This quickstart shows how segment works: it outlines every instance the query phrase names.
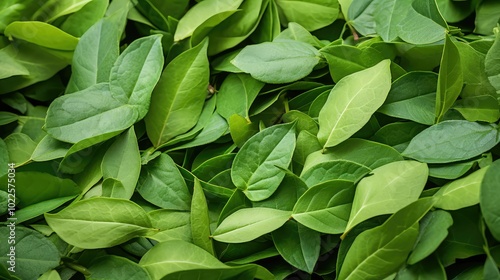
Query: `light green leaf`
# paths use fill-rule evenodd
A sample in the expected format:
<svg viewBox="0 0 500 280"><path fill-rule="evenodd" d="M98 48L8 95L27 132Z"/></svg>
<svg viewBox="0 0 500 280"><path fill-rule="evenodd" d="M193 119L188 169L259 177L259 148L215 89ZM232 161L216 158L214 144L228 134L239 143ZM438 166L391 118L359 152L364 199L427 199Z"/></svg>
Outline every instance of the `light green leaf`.
<svg viewBox="0 0 500 280"><path fill-rule="evenodd" d="M135 237L144 236L156 230L152 228L151 222L144 209L131 201L112 198L103 198L97 197L77 202L55 214L45 214L45 218L49 226L67 243L80 248L91 249L112 247L127 241Z"/></svg>
<svg viewBox="0 0 500 280"><path fill-rule="evenodd" d="M416 241L415 246L407 261L408 264L412 265L418 263L426 258L435 251L448 234L448 229L453 223L452 216L448 212L441 210L437 210L428 213L420 222L420 227L419 234Z"/></svg>
<svg viewBox="0 0 500 280"><path fill-rule="evenodd" d="M427 163L445 163L469 159L479 155L493 148L500 140L497 124L484 124L473 122L458 120L449 120L432 126L424 130L412 139L410 143L403 153L403 156L412 158ZM455 140L460 138L460 142Z"/></svg>
<svg viewBox="0 0 500 280"><path fill-rule="evenodd" d="M88 139L97 138L107 135L116 135L133 125L139 117L139 113L135 106L130 106L119 101L112 97L108 83L100 83L78 92L68 95L61 96L53 101L49 107L47 114L45 127L49 135L56 139L64 142L75 143ZM113 120L104 122L100 120Z"/></svg>
<svg viewBox="0 0 500 280"><path fill-rule="evenodd" d="M375 216L394 213L418 199L427 181L428 173L428 169L426 164L413 161L396 161L372 170L372 175L362 179L357 186L351 211L348 223L346 227L346 232L361 222Z"/></svg>
<svg viewBox="0 0 500 280"><path fill-rule="evenodd" d="M37 280L61 280L61 278L59 274L56 270L50 270L41 275Z"/></svg>
<svg viewBox="0 0 500 280"><path fill-rule="evenodd" d="M190 212L160 209L148 212L148 215L152 223L153 227L161 230L146 237L152 239L156 241L161 242L172 240L183 240L188 242L192 242L191 226L190 221Z"/></svg>
<svg viewBox="0 0 500 280"><path fill-rule="evenodd" d="M276 3L281 13L283 20L283 24L285 25L290 22L296 22L305 28L309 31L313 31L329 25L336 20L339 12L339 4L337 0L310 0L306 1L302 0L277 0Z"/></svg>
<svg viewBox="0 0 500 280"><path fill-rule="evenodd" d="M250 241L275 230L282 226L291 216L291 211L286 211L268 208L263 208L257 207L255 208L247 208L238 210L223 220L213 233L213 237L215 240L227 243L241 243Z"/></svg>
<svg viewBox="0 0 500 280"><path fill-rule="evenodd" d="M446 35L446 28L439 23L435 21L428 16L421 13L416 9L422 8L419 6L425 6L425 4L429 4L430 1L435 2L432 0L423 0L421 1L413 1L411 7L409 8L404 20L400 22L398 36L404 41L416 45L421 45L435 43L444 39Z"/></svg>
<svg viewBox="0 0 500 280"><path fill-rule="evenodd" d="M43 22L33 21L16 21L7 26L4 32L5 35L11 38L16 38L44 47L57 50L68 51L74 51L79 41L79 39L63 31L52 25Z"/></svg>
<svg viewBox="0 0 500 280"><path fill-rule="evenodd" d="M192 239L193 237L193 243L208 252L213 255L215 254L210 236L210 222L207 201L199 180L195 177L193 195L191 206L191 216L190 216Z"/></svg>
<svg viewBox="0 0 500 280"><path fill-rule="evenodd" d="M137 188L142 197L151 203L165 209L180 210L189 210L190 206L191 196L184 180L180 172L172 159L166 154L161 154L160 156L151 161L142 169Z"/></svg>
<svg viewBox="0 0 500 280"><path fill-rule="evenodd" d="M31 156L31 159L38 162L51 160L59 158L63 158L71 147L71 144L65 143L57 140L48 135L46 135L37 145Z"/></svg>
<svg viewBox="0 0 500 280"><path fill-rule="evenodd" d="M227 279L235 279L234 277L242 273L251 279L257 278L260 279L272 279L272 275L262 267L255 265L250 265L231 267L223 263L202 249L190 243L182 241L169 241L160 243L155 246L144 255L138 264L146 269L153 279L206 279L210 280ZM253 270L250 275L243 273L247 270Z"/></svg>
<svg viewBox="0 0 500 280"><path fill-rule="evenodd" d="M103 18L107 9L109 4L109 0L92 0L76 12L68 16L60 26L62 30L76 37L82 37L89 28L101 19Z"/></svg>
<svg viewBox="0 0 500 280"><path fill-rule="evenodd" d="M17 207L22 208L37 204L42 202L65 197L72 197L80 193L78 186L72 181L73 180L60 178L50 174L46 173L31 171L25 171L23 172L17 172L15 178L16 193L15 194L18 199L17 202ZM1 181L0 186L0 190L7 191L8 188L6 175L3 176L4 180Z"/></svg>
<svg viewBox="0 0 500 280"><path fill-rule="evenodd" d="M263 14L268 2L267 0L248 0L243 2L236 13L215 27L209 34L210 44L208 50L209 55L213 55L221 52L227 49L234 47L246 39L256 28Z"/></svg>
<svg viewBox="0 0 500 280"><path fill-rule="evenodd" d="M371 116L384 102L390 89L391 77L389 66L391 61L385 60L372 67L347 76L337 83L330 93L327 101L319 114L319 127L318 138L324 149L338 145L347 139L359 130L367 123Z"/></svg>
<svg viewBox="0 0 500 280"><path fill-rule="evenodd" d="M329 149L324 153L320 151L316 151L308 156L304 165L304 171L322 162L336 160L348 160L362 165L372 169L376 168L394 161L400 161L404 159L396 150L389 146L380 143L358 138L351 138L334 147ZM369 157L365 156L367 155L372 155Z"/></svg>
<svg viewBox="0 0 500 280"><path fill-rule="evenodd" d="M140 173L141 159L136 135L133 126L120 136L119 136L106 152L101 163L101 168L103 177L102 188L102 192L103 196L117 198L130 199L134 193Z"/></svg>
<svg viewBox="0 0 500 280"><path fill-rule="evenodd" d="M113 15L102 19L93 25L80 39L74 53L72 65L72 75L65 93L70 93L83 90L98 83L109 82L109 78L112 67L119 55L119 43L126 18L126 14L122 12L118 12Z"/></svg>
<svg viewBox="0 0 500 280"><path fill-rule="evenodd" d="M51 22L58 18L68 14L75 13L87 4L93 0L50 0L46 2L33 14L32 19L39 21Z"/></svg>
<svg viewBox="0 0 500 280"><path fill-rule="evenodd" d="M392 41L398 37L399 30L399 26L406 18L409 9L411 9L412 0L406 0L400 1L392 0L390 1L378 1L375 7L374 13L375 27L376 32L381 36L384 41L388 42Z"/></svg>
<svg viewBox="0 0 500 280"><path fill-rule="evenodd" d="M205 0L192 7L180 20L174 36L174 41L179 41L186 38L191 36L196 29L211 17L224 12L233 11L237 9L244 0Z"/></svg>
<svg viewBox="0 0 500 280"><path fill-rule="evenodd" d="M313 68L320 62L319 53L315 48L308 44L302 42L289 40L291 41L269 42L247 46L231 61L236 67L249 74L254 78L260 81L268 83L276 84L293 82L305 77L311 73Z"/></svg>
<svg viewBox="0 0 500 280"><path fill-rule="evenodd" d="M463 178L451 182L446 184L435 194L436 200L435 207L437 207L446 210L455 210L471 206L479 203L481 182L488 168L489 167L484 167Z"/></svg>
<svg viewBox="0 0 500 280"><path fill-rule="evenodd" d="M361 164L352 161L340 159L341 160L334 160L324 161L309 167L303 169L301 176L300 176L309 187L313 186L326 181L340 179L354 182L358 181L373 170Z"/></svg>
<svg viewBox="0 0 500 280"><path fill-rule="evenodd" d="M246 142L235 157L231 171L231 177L235 186L243 191L251 201L256 201L263 200L271 196L278 187L285 175L283 169L287 169L291 162L295 145L294 123L289 124L271 126L255 135Z"/></svg>
<svg viewBox="0 0 500 280"><path fill-rule="evenodd" d="M458 49L454 42L448 34L446 37L438 78L438 86L436 96L436 109L435 113L436 117L435 122L437 123L441 121L445 113L450 109L462 90L463 82L463 77L460 54Z"/></svg>
<svg viewBox="0 0 500 280"><path fill-rule="evenodd" d="M169 63L163 72L159 82L152 95L150 108L145 120L148 137L156 148L174 137L186 132L195 126L202 111L207 93L207 89L209 82L209 66L206 52L207 50L208 41L205 41L197 46L181 54Z"/></svg>
<svg viewBox="0 0 500 280"><path fill-rule="evenodd" d="M110 89L113 97L118 100L132 106L137 106L139 114L138 118L142 119L148 111L152 92L160 77L161 72L163 68L163 53L161 43L161 35L152 35L135 40L125 50L118 58L111 69L109 80Z"/></svg>
<svg viewBox="0 0 500 280"><path fill-rule="evenodd" d="M340 270L338 279L342 280L347 279L364 279L368 276L372 279L383 279L397 271L404 262L413 247L418 235L419 227L418 223L431 208L433 203L432 199L421 199L409 205L395 213L382 225L365 231L358 235L347 253L343 264Z"/></svg>
<svg viewBox="0 0 500 280"><path fill-rule="evenodd" d="M497 99L490 95L480 95L467 98L463 98L455 102L453 109L457 110L466 120L471 121L480 121L492 123L496 122L500 117L500 107Z"/></svg>
<svg viewBox="0 0 500 280"><path fill-rule="evenodd" d="M489 168L489 169L484 176L480 188L480 205L482 214L484 218L485 222L495 239L500 240L500 208L498 202L498 184L500 177L500 161L496 160Z"/></svg>
<svg viewBox="0 0 500 280"><path fill-rule="evenodd" d="M354 195L354 182L343 180L330 180L312 187L301 196L294 207L292 217L297 221L303 225L319 232L333 234L339 234L344 232L348 221Z"/></svg>
<svg viewBox="0 0 500 280"><path fill-rule="evenodd" d="M311 274L314 269L320 253L321 243L320 233L307 228L294 221L289 221L280 228L272 233L273 242L281 256L290 264L298 268Z"/></svg>
<svg viewBox="0 0 500 280"><path fill-rule="evenodd" d="M265 84L253 78L247 74L229 74L222 84L217 94L217 112L228 121L233 114L237 114L243 117L247 118L249 117L248 112L253 102L264 85Z"/></svg>

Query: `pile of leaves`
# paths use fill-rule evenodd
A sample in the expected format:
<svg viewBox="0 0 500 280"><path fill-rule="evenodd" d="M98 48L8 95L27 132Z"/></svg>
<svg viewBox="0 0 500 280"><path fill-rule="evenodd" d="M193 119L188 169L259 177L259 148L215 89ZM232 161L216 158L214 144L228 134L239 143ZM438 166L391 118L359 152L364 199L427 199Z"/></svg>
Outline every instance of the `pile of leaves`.
<svg viewBox="0 0 500 280"><path fill-rule="evenodd" d="M500 160L499 104L500 92L500 1L494 0L144 0L2 0L0 4L0 210L5 225L15 220L15 244L8 243L11 227L0 227L0 278L9 279L313 279L500 279ZM8 269L12 245L16 253L15 272Z"/></svg>

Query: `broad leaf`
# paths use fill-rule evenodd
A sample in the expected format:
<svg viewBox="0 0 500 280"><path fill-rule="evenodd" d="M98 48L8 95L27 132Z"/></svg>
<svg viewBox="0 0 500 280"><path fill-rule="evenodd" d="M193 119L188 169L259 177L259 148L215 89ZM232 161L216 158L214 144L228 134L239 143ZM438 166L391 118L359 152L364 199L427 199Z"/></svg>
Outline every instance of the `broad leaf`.
<svg viewBox="0 0 500 280"><path fill-rule="evenodd" d="M246 47L231 61L236 67L249 74L254 78L260 81L273 84L293 82L305 77L311 73L313 69L319 62L319 53L315 48L308 44L301 42L291 40L286 42L268 42L255 45L251 45Z"/></svg>
<svg viewBox="0 0 500 280"><path fill-rule="evenodd" d="M168 64L163 72L159 82L152 95L150 109L145 119L148 136L156 148L174 137L186 132L195 126L202 111L207 91L209 72L208 60L206 54L208 41L205 41L197 46L181 54Z"/></svg>
<svg viewBox="0 0 500 280"><path fill-rule="evenodd" d="M279 185L285 175L283 169L287 169L291 162L295 143L294 123L291 124L277 125L264 130L250 138L243 146L236 156L231 169L231 177L234 185L243 191L251 201L257 201L265 199L272 195Z"/></svg>
<svg viewBox="0 0 500 280"><path fill-rule="evenodd" d="M67 207L55 214L45 214L45 218L49 226L67 243L80 248L92 249L112 247L127 241L135 237L144 236L156 230L152 228L151 222L145 211L139 206L131 201L111 198L93 198L80 201Z"/></svg>
<svg viewBox="0 0 500 280"><path fill-rule="evenodd" d="M353 227L363 221L375 216L394 213L418 199L427 181L428 173L428 169L426 164L413 161L396 161L372 170L372 175L362 179L357 186L348 223L345 230L348 231Z"/></svg>
<svg viewBox="0 0 500 280"><path fill-rule="evenodd" d="M247 208L236 211L223 220L213 233L213 237L215 240L227 243L241 243L253 240L265 234L273 231L282 226L291 216L292 212L268 208Z"/></svg>
<svg viewBox="0 0 500 280"><path fill-rule="evenodd" d="M386 98L390 88L391 75L389 70L390 60L384 60L375 66L347 76L337 83L330 93L329 97L319 115L319 126L318 139L325 149L329 147L335 146L346 140L364 126L368 121L373 113L382 105Z"/></svg>

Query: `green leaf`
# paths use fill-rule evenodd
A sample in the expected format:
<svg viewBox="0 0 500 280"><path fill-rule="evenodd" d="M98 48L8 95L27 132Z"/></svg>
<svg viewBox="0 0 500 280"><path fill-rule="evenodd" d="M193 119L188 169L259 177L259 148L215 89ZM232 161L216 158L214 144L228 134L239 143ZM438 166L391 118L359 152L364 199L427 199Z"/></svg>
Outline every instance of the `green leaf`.
<svg viewBox="0 0 500 280"><path fill-rule="evenodd" d="M462 99L455 102L453 109L459 111L464 118L469 121L480 121L492 123L496 122L500 117L500 106L497 99L490 95L481 95Z"/></svg>
<svg viewBox="0 0 500 280"><path fill-rule="evenodd" d="M448 34L446 37L438 78L438 84L436 96L436 109L435 113L436 117L435 122L437 123L441 121L445 113L450 109L462 90L463 82L463 77L460 54L456 45Z"/></svg>
<svg viewBox="0 0 500 280"><path fill-rule="evenodd" d="M190 37L197 28L212 17L225 12L231 11L235 11L239 7L243 0L231 1L233 0L206 0L199 3L190 9L180 20L174 36L174 40L179 41L188 37Z"/></svg>
<svg viewBox="0 0 500 280"><path fill-rule="evenodd" d="M39 202L25 207L16 211L17 223L21 223L40 216L57 208L61 206L67 202L74 199L78 195L69 196L59 197Z"/></svg>
<svg viewBox="0 0 500 280"><path fill-rule="evenodd" d="M247 140L251 138L255 134L259 131L257 123L249 123L248 120L241 116L234 113L228 120L231 137L236 145L241 148Z"/></svg>
<svg viewBox="0 0 500 280"><path fill-rule="evenodd" d="M429 72L409 72L396 80L393 84L384 105L377 111L390 116L409 120L426 125L431 125L434 123L435 115L435 108L436 92L438 77L435 73Z"/></svg>
<svg viewBox="0 0 500 280"><path fill-rule="evenodd" d="M8 148L4 140L0 138L0 165L3 166L7 166L10 162L11 164L10 158L9 160ZM0 177L2 177L7 174L8 174L8 169L4 168L2 171L0 168Z"/></svg>
<svg viewBox="0 0 500 280"><path fill-rule="evenodd" d="M51 22L58 18L68 14L75 13L87 4L93 0L65 0L61 1L53 0L46 1L33 15L31 19L39 21Z"/></svg>
<svg viewBox="0 0 500 280"><path fill-rule="evenodd" d="M266 129L255 135L246 142L235 157L231 171L231 177L235 186L243 191L251 201L256 201L263 200L271 196L278 187L285 175L283 169L287 169L291 162L295 145L295 123L278 125Z"/></svg>
<svg viewBox="0 0 500 280"><path fill-rule="evenodd" d="M497 185L499 181L500 173L500 161L497 160L492 164L486 172L481 183L480 190L480 205L482 214L484 218L485 222L495 239L500 240L500 208L497 202L498 194L498 189Z"/></svg>
<svg viewBox="0 0 500 280"><path fill-rule="evenodd" d="M7 237L12 236L9 227L3 226L0 230L0 235L5 237L4 245L0 247L0 260L4 268L6 265L11 266L10 262L10 255L15 255L13 264L15 271L14 275L20 277L23 279L37 279L41 274L58 266L60 262L60 254L56 246L47 238L38 232L18 225L15 228L15 243L8 242Z"/></svg>
<svg viewBox="0 0 500 280"><path fill-rule="evenodd" d="M190 206L191 196L184 180L173 160L166 154L162 154L151 161L142 169L138 183L137 190L144 199L155 205L165 209L178 210L189 210Z"/></svg>
<svg viewBox="0 0 500 280"><path fill-rule="evenodd" d="M496 25L500 16L500 3L494 0L485 0L480 2L476 9L475 26L474 33L482 34L485 35L489 35L493 33L493 29Z"/></svg>
<svg viewBox="0 0 500 280"><path fill-rule="evenodd" d="M105 14L109 4L109 0L93 0L74 13L65 18L63 23L60 26L62 30L76 37L82 37L88 29L102 18Z"/></svg>
<svg viewBox="0 0 500 280"><path fill-rule="evenodd" d="M175 211L171 210L160 209L148 212L148 215L152 223L153 227L159 229L159 232L153 234L146 237L156 241L161 242L172 240L183 240L188 242L192 242L191 226L190 221L190 212Z"/></svg>
<svg viewBox="0 0 500 280"><path fill-rule="evenodd" d="M100 83L75 93L62 96L54 100L49 107L47 114L45 127L49 135L56 139L64 142L75 143L104 136L108 139L118 134L135 123L139 116L139 113L135 106L130 106L112 97L108 83ZM113 120L108 122L100 122L101 119Z"/></svg>
<svg viewBox="0 0 500 280"><path fill-rule="evenodd" d="M292 217L301 224L318 232L333 234L339 234L344 232L348 221L354 195L354 182L343 180L330 180L312 187L307 190L298 200L294 207Z"/></svg>
<svg viewBox="0 0 500 280"><path fill-rule="evenodd" d="M252 34L250 38L257 43L267 42L271 41L278 36L281 31L281 27L280 22L279 13L277 5L274 1L269 1L260 21L256 29Z"/></svg>
<svg viewBox="0 0 500 280"><path fill-rule="evenodd" d="M204 250L190 243L182 241L169 241L160 243L155 246L144 255L138 264L146 269L153 279L207 279L211 280L230 279L234 279L242 273L247 277L238 279L272 279L272 275L265 269L257 265L248 265L232 267L224 264ZM251 272L249 276L245 271Z"/></svg>
<svg viewBox="0 0 500 280"><path fill-rule="evenodd" d="M110 84L104 83L96 84L76 93L60 97L53 101L48 110L45 128L51 136L61 141L75 143L88 139L110 135L116 135L144 117L149 107L151 92L160 75L161 67L163 63L160 36L152 35L134 41L120 56L111 70ZM102 123L101 119L113 120ZM123 71L130 72L124 76ZM128 68L137 69L132 72ZM114 78L119 74L122 78ZM122 81L126 75L127 81ZM136 65L142 65L139 69Z"/></svg>
<svg viewBox="0 0 500 280"><path fill-rule="evenodd" d="M309 31L313 31L329 25L335 21L339 13L339 4L337 0L312 0L307 1L301 0L277 0L276 3L284 20L283 24L286 24L290 22L295 22L299 24Z"/></svg>
<svg viewBox="0 0 500 280"><path fill-rule="evenodd" d="M334 82L338 83L342 78L368 68L374 66L384 59L384 57L380 51L372 47L362 48L346 45L329 45L320 50L321 54L325 57L328 64L331 76Z"/></svg>
<svg viewBox="0 0 500 280"><path fill-rule="evenodd" d="M56 270L49 270L40 276L37 280L61 280L61 278L59 274Z"/></svg>
<svg viewBox="0 0 500 280"><path fill-rule="evenodd" d="M362 165L372 169L382 166L391 162L403 160L403 157L396 150L389 146L379 143L363 139L355 138L351 138L334 147L329 149L324 153L317 151L309 155L304 165L304 169L308 169L313 166L324 161L341 160L348 160ZM367 155L372 155L369 157L365 156Z"/></svg>
<svg viewBox="0 0 500 280"><path fill-rule="evenodd" d="M243 41L256 29L260 19L268 2L267 0L247 0L249 1L244 1L238 9L239 11L232 15L214 28L209 34L210 43L208 51L209 55L213 55L221 52L227 49L234 47Z"/></svg>
<svg viewBox="0 0 500 280"><path fill-rule="evenodd" d="M249 111L253 102L264 85L265 84L253 78L247 74L229 74L222 84L217 94L217 112L228 121L233 114L237 114L248 119L249 117Z"/></svg>
<svg viewBox="0 0 500 280"><path fill-rule="evenodd" d="M34 161L48 161L53 159L62 158L66 155L68 151L71 147L71 144L65 143L57 140L48 135L46 135L37 145L30 158Z"/></svg>
<svg viewBox="0 0 500 280"><path fill-rule="evenodd" d="M163 53L161 45L161 35L153 35L141 38L136 40L126 48L126 49L118 58L111 69L109 80L109 85L113 97L118 100L132 106L137 106L139 115L138 118L142 119L148 111L152 91L160 78L160 75L163 68Z"/></svg>
<svg viewBox="0 0 500 280"><path fill-rule="evenodd" d="M458 120L449 120L432 126L424 130L412 139L410 143L403 153L403 156L412 158L423 162L432 163L446 163L469 159L481 154L489 150L497 144L500 139L496 124L484 124L473 122ZM455 140L460 138L460 142Z"/></svg>
<svg viewBox="0 0 500 280"><path fill-rule="evenodd" d="M436 252L443 265L448 266L456 262L457 259L465 259L474 256L484 254L484 242L480 226L481 219L479 207L469 207L450 212L453 219L453 225L448 229L449 233Z"/></svg>
<svg viewBox="0 0 500 280"><path fill-rule="evenodd" d="M427 181L428 173L427 164L414 161L396 161L377 168L372 171L372 175L362 179L357 186L348 223L346 227L346 232L361 222L375 216L394 213L418 199Z"/></svg>
<svg viewBox="0 0 500 280"><path fill-rule="evenodd" d="M390 1L378 1L375 7L374 13L375 13L374 19L375 21L375 29L382 39L387 42L392 41L398 37L400 31L399 27L406 18L409 9L411 9L411 5L413 1L409 0L400 1L392 0Z"/></svg>
<svg viewBox="0 0 500 280"><path fill-rule="evenodd" d="M151 222L145 211L138 205L130 201L121 199L109 198L101 198L97 197L77 202L55 214L45 214L45 218L49 226L67 243L80 248L91 249L112 247L127 241L135 237L144 236L156 230L152 228Z"/></svg>
<svg viewBox="0 0 500 280"><path fill-rule="evenodd" d="M291 216L291 211L286 211L268 208L258 208L247 208L238 210L223 220L213 233L213 237L215 240L227 243L241 243L250 241L275 230L282 226Z"/></svg>
<svg viewBox="0 0 500 280"><path fill-rule="evenodd" d="M18 199L17 207L23 208L46 201L67 197L72 197L80 193L80 191L78 187L72 180L68 179L59 178L50 174L46 173L32 171L16 172L15 175L15 194ZM7 176L4 175L5 180L1 180L0 189L6 191L9 189L7 182Z"/></svg>
<svg viewBox="0 0 500 280"><path fill-rule="evenodd" d="M35 149L37 144L27 135L22 133L12 133L4 139L4 141L7 147L10 163L15 163L17 167L26 163L30 160L32 154Z"/></svg>
<svg viewBox="0 0 500 280"><path fill-rule="evenodd" d="M117 138L115 142L109 147L104 156L101 165L103 179L102 188L103 196L118 198L129 199L131 198L135 190L140 173L141 159L134 128L132 127Z"/></svg>
<svg viewBox="0 0 500 280"><path fill-rule="evenodd" d="M301 270L312 273L320 253L321 238L319 233L309 229L294 221L289 221L280 228L272 233L273 241L279 253L287 262Z"/></svg>
<svg viewBox="0 0 500 280"><path fill-rule="evenodd" d="M433 253L438 247L448 234L448 229L453 223L452 216L448 212L441 210L437 210L428 213L420 222L420 227L419 234L412 252L408 258L407 263L411 265L419 263Z"/></svg>
<svg viewBox="0 0 500 280"><path fill-rule="evenodd" d="M399 271L395 279L401 280L406 279L410 280L415 279L427 279L444 280L448 279L446 275L445 269L438 259L434 255L416 264L407 266Z"/></svg>
<svg viewBox="0 0 500 280"><path fill-rule="evenodd" d="M126 258L117 256L109 255L106 255L93 259L90 265L87 269L91 274L89 278L93 280L116 279L125 279L123 278L134 280L150 279L150 277L144 268L141 267L136 263Z"/></svg>
<svg viewBox="0 0 500 280"><path fill-rule="evenodd" d="M436 200L435 207L437 207L446 210L455 210L478 204L480 199L480 186L488 167L484 167L463 178L451 182L446 184L435 194Z"/></svg>
<svg viewBox="0 0 500 280"><path fill-rule="evenodd" d="M212 243L210 236L210 222L207 201L203 192L203 190L198 179L195 178L194 186L193 195L191 206L191 228L193 243L213 255L214 255L214 251Z"/></svg>
<svg viewBox="0 0 500 280"><path fill-rule="evenodd" d="M249 74L254 78L260 81L273 84L287 83L296 81L309 75L313 69L319 62L319 53L315 48L308 44L302 42L289 40L291 41L269 42L247 46L231 61L236 67Z"/></svg>
<svg viewBox="0 0 500 280"><path fill-rule="evenodd" d="M405 261L412 248L414 243L417 239L419 227L418 223L431 208L433 201L430 199L421 199L405 207L394 214L382 225L365 231L358 235L349 250L340 271L338 279L362 279L368 275L374 279L383 279L388 276L397 271Z"/></svg>
<svg viewBox="0 0 500 280"><path fill-rule="evenodd" d="M68 34L54 26L43 22L31 21L17 21L8 25L5 29L4 34L10 38L16 38L44 47L57 50L70 51L74 51L79 41L79 39L72 36L73 35Z"/></svg>
<svg viewBox="0 0 500 280"><path fill-rule="evenodd" d="M435 43L446 38L446 27L442 25L444 19L440 18L431 18L431 15L427 14L428 15L422 14L430 11L431 9L436 10L435 4L433 0L424 0L420 1L413 1L411 6L406 13L405 20L398 26L399 28L398 36L404 41L415 45L419 45ZM440 22L436 22L437 19Z"/></svg>
<svg viewBox="0 0 500 280"><path fill-rule="evenodd" d="M500 32L497 32L495 40L489 51L487 53L485 59L485 71L491 85L496 89L497 95L500 95L500 68L499 64L500 58L499 60L500 48Z"/></svg>
<svg viewBox="0 0 500 280"><path fill-rule="evenodd" d="M310 187L326 181L339 179L351 181L356 182L362 178L369 173L372 169L369 168L361 164L351 161L341 159L339 160L332 160L321 162L312 166L303 169L301 176L305 183Z"/></svg>
<svg viewBox="0 0 500 280"><path fill-rule="evenodd" d="M350 137L365 125L373 113L382 105L386 98L390 88L390 82L391 76L389 66L391 61L385 60L372 67L347 76L337 83L330 93L328 99L319 114L319 127L318 138L324 149L338 145Z"/></svg>
<svg viewBox="0 0 500 280"><path fill-rule="evenodd" d="M292 210L299 197L307 190L307 185L296 175L290 172L287 172L283 180L277 190L268 199L261 201L257 202L253 202L253 207L264 207L271 208L288 211Z"/></svg>
<svg viewBox="0 0 500 280"><path fill-rule="evenodd" d="M93 25L80 39L74 53L72 65L72 75L65 93L70 93L83 90L91 86L104 82L109 82L109 78L112 67L119 55L119 43L124 26L125 14L118 12L112 16L104 18Z"/></svg>
<svg viewBox="0 0 500 280"><path fill-rule="evenodd" d="M205 41L197 46L181 54L169 63L163 72L159 82L152 95L150 109L145 119L148 136L155 147L158 147L174 137L186 132L195 126L202 111L207 93L207 87L209 83L209 67L206 53L207 49L208 41Z"/></svg>

